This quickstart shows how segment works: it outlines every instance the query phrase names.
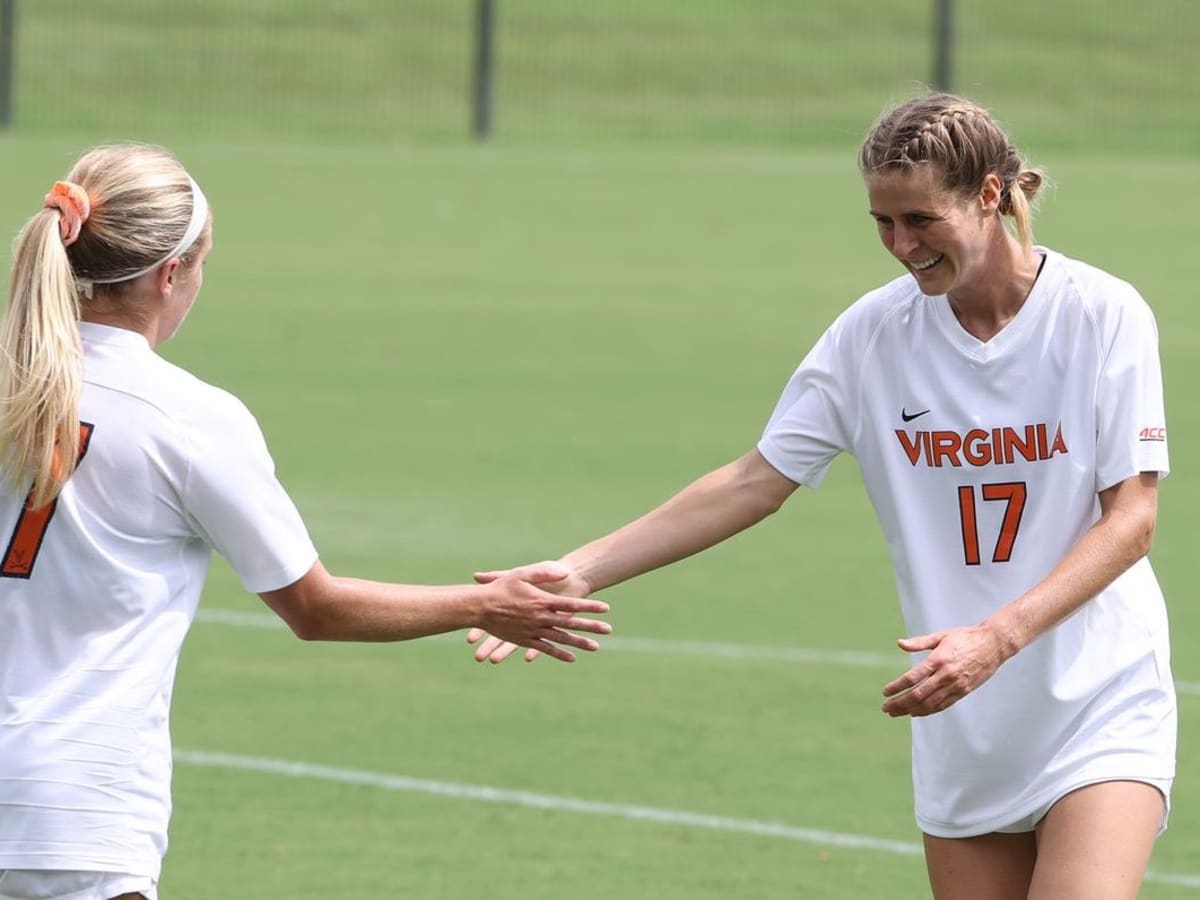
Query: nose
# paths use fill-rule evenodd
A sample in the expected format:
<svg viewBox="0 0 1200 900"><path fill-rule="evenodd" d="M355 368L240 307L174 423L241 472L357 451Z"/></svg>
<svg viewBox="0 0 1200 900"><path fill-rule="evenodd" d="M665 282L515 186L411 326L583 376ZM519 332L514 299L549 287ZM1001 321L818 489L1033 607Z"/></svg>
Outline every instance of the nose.
<svg viewBox="0 0 1200 900"><path fill-rule="evenodd" d="M909 258L920 243L914 231L900 223L896 223L893 230L892 253L899 258Z"/></svg>

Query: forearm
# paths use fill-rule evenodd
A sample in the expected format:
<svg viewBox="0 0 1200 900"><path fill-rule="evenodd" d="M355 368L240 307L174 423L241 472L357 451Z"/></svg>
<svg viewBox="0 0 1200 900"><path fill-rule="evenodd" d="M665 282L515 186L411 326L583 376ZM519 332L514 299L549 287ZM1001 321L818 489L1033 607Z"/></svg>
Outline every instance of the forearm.
<svg viewBox="0 0 1200 900"><path fill-rule="evenodd" d="M905 673L885 686L883 711L892 716L928 716L942 711L983 684L1004 662L1095 597L1151 550L1157 510L1157 473L1145 471L1099 493L1101 516L1042 581L979 624L902 638L898 643L901 649L911 653L928 652Z"/></svg>
<svg viewBox="0 0 1200 900"><path fill-rule="evenodd" d="M1105 510L1100 520L1088 530L1049 575L1023 595L1001 609L984 623L995 629L1002 639L1008 657L1014 654L1092 599L1148 552L1153 538L1156 506L1152 502L1114 506Z"/></svg>
<svg viewBox="0 0 1200 900"><path fill-rule="evenodd" d="M591 591L597 591L690 556L717 544L774 513L797 486L768 465L755 450L748 454L696 480L662 505L627 525L566 555L562 561L586 581Z"/></svg>
<svg viewBox="0 0 1200 900"><path fill-rule="evenodd" d="M472 627L481 621L483 587L476 586L443 585L431 586L389 584L353 578L334 577L333 593L324 604L318 622L320 640L362 641L392 641L413 639Z"/></svg>
<svg viewBox="0 0 1200 900"><path fill-rule="evenodd" d="M479 624L486 587L462 585L428 586L393 584L331 575L319 563L297 583L279 591L263 593L262 597L287 623L296 635L306 640L353 641L399 641L457 630Z"/></svg>

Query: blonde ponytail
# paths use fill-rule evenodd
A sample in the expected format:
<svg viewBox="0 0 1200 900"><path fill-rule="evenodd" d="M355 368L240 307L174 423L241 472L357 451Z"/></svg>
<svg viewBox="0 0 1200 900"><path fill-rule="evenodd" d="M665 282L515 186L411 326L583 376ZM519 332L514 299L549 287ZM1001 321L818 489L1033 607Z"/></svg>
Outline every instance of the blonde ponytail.
<svg viewBox="0 0 1200 900"><path fill-rule="evenodd" d="M57 496L74 468L79 442L78 411L82 377L78 298L75 280L60 234L58 212L45 208L29 220L16 239L8 306L0 322L0 463L5 481L17 492L32 487L31 506L38 509Z"/></svg>
<svg viewBox="0 0 1200 900"><path fill-rule="evenodd" d="M1027 250L1032 249L1033 243L1032 222L1039 194L1045 182L1045 176L1039 169L1022 169L1006 188L999 212L1012 217L1019 242Z"/></svg>
<svg viewBox="0 0 1200 900"><path fill-rule="evenodd" d="M80 443L79 410L82 386L81 303L86 310L94 300L118 311L129 298L134 281L175 257L190 265L190 254L208 220L208 206L199 187L172 153L151 145L126 144L93 148L78 160L65 181L55 183L41 210L26 223L15 243L9 302L0 324L0 466L4 480L18 492L31 488L33 509L56 498L76 466Z"/></svg>

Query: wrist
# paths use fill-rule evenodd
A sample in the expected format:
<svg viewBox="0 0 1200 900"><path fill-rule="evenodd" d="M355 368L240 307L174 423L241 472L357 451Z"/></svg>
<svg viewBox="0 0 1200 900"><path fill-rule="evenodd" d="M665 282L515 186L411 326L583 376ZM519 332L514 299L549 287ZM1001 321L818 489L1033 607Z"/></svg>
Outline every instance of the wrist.
<svg viewBox="0 0 1200 900"><path fill-rule="evenodd" d="M566 568L570 573L569 578L574 578L583 582L585 589L581 594L587 596L597 590L593 574L589 573L584 563L577 559L573 559L570 553L555 561L560 565Z"/></svg>
<svg viewBox="0 0 1200 900"><path fill-rule="evenodd" d="M466 590L464 598L464 613L468 620L467 627L484 626L488 619L491 607L490 596L492 592L492 584L469 586Z"/></svg>
<svg viewBox="0 0 1200 900"><path fill-rule="evenodd" d="M1006 614L1006 610L1002 610L981 623L992 635L998 646L1003 660L1006 661L1016 655L1028 642L1021 627L1012 614Z"/></svg>

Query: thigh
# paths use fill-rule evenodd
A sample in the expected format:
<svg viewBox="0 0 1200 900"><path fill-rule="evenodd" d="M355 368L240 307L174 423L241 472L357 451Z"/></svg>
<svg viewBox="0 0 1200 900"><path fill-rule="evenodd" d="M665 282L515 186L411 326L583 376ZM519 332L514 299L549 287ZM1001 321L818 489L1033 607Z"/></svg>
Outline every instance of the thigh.
<svg viewBox="0 0 1200 900"><path fill-rule="evenodd" d="M1036 861L1037 847L1034 831L1016 834L994 833L968 838L941 838L925 835L924 839L926 863L934 900L1026 900Z"/></svg>
<svg viewBox="0 0 1200 900"><path fill-rule="evenodd" d="M1138 895L1164 815L1165 801L1162 793L1152 785L1134 781L1108 781L1087 786L1070 793L1054 804L1037 828L1038 856L1028 900L1134 900Z"/></svg>

